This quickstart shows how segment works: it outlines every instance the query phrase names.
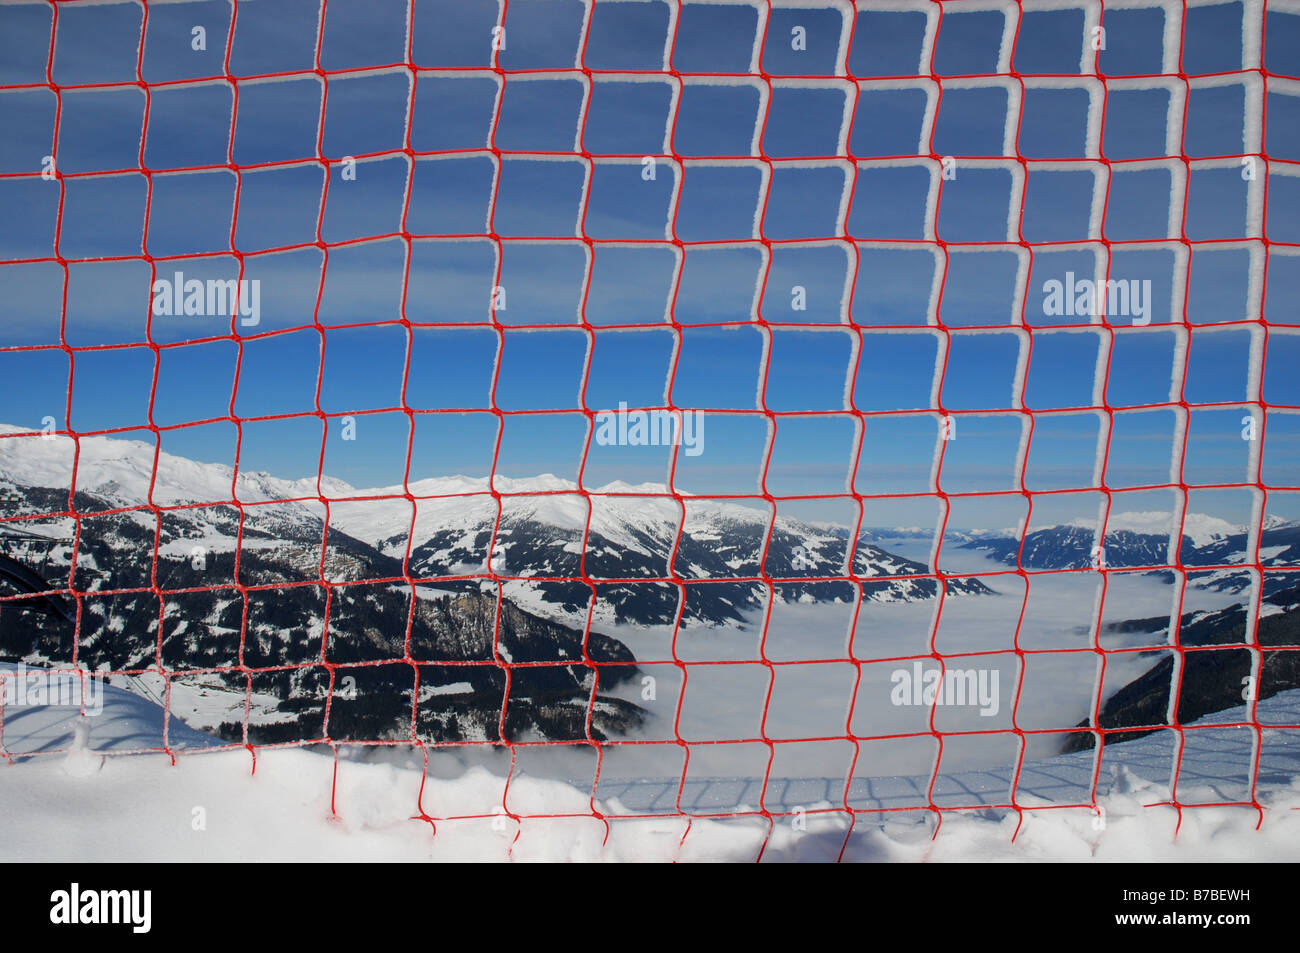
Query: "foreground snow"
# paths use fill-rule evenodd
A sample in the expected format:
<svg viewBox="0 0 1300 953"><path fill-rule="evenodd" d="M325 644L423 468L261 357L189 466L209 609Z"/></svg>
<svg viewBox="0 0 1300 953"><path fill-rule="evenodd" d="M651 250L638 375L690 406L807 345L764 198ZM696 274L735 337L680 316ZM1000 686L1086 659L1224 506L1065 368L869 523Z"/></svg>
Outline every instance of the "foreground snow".
<svg viewBox="0 0 1300 953"><path fill-rule="evenodd" d="M647 778L600 784L594 803L588 790L543 775L545 761L520 755L507 789L508 758L470 764L447 752L431 751L428 761L401 749L340 749L338 757L295 749L222 750L217 741L173 721L167 729L176 762L165 754L118 754L164 744L162 710L142 696L108 686L86 747L75 740L77 713L67 708L9 709L3 742L11 762L0 770L0 860L105 861L109 860L314 861L365 860L737 860L835 860L895 861L1080 860L1295 860L1300 858L1300 742L1283 730L1265 729L1257 795L1266 812L1260 830L1253 808L1184 808L1181 821L1166 801L1171 763L1168 741L1157 735L1109 749L1097 787L1105 822L1085 809L1037 809L1078 798L1091 779L1092 757L1087 753L1027 762L1019 780L1022 812L989 809L945 814L936 837L933 813L923 810L859 815L851 835L842 803L843 780L771 777L764 800L769 811L806 811L802 831L788 818L747 817L726 819L626 816L671 811L678 793L678 779ZM1250 750L1248 733L1234 728L1190 733L1184 750L1179 795L1185 804L1243 797ZM687 811L757 810L762 778L693 779L681 796ZM929 777L857 778L850 794L855 807L923 805ZM1011 770L990 769L942 777L933 794L940 805L957 793L968 803L1005 798ZM1295 724L1300 718L1300 690L1260 703L1261 723ZM1240 709L1206 719L1206 724L1231 722L1244 716ZM420 820L421 811L429 817L489 816L463 820ZM514 815L575 815L518 820Z"/></svg>

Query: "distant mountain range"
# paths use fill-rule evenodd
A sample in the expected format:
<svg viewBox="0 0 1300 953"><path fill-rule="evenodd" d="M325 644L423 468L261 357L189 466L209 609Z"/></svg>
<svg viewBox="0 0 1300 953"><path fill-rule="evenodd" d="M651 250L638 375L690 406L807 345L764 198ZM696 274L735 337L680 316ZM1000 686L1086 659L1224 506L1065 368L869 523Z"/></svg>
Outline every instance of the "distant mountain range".
<svg viewBox="0 0 1300 953"><path fill-rule="evenodd" d="M138 441L86 437L80 441L76 490L100 501L82 510L137 508L128 513L82 520L82 531L128 522L152 531L155 517L143 504L163 506L159 556L168 561L189 558L197 546L209 554L256 551L283 564L287 578L318 578L324 542L325 579L339 582L376 577L356 564L360 551L385 559L386 575L401 577L404 559L409 576L443 587L474 587L490 570L505 578L506 598L558 620L584 624L593 580L597 589L596 623L664 624L674 622L680 596L674 577L687 582L683 622L709 624L737 622L767 601L764 571L782 600L853 600L846 582L804 581L845 575L851 533L843 528L796 521L742 505L687 497L682 512L661 486L614 484L594 490L583 558L589 506L574 484L548 475L526 480L453 477L421 480L404 488L357 489L332 478L286 481L264 473L241 471L237 480L230 468L159 453L155 476L154 447ZM65 438L0 439L0 496L12 499L0 514L35 514L66 510L73 444ZM864 531L852 559L866 599L877 601L923 600L938 593L925 565L887 552ZM74 528L71 518L7 524L50 539L51 558L67 558ZM106 589L140 584L140 552L132 550L123 566L94 564ZM976 580L953 579L948 584L949 594L985 594L991 590ZM770 523L766 557L759 566Z"/></svg>
<svg viewBox="0 0 1300 953"><path fill-rule="evenodd" d="M1253 583L1250 572L1228 568L1254 558L1249 531L1203 514L1188 514L1175 561L1171 538L1177 533L1167 514L1118 514L1108 520L1101 556L1109 569L1180 565L1192 573L1195 586L1231 592L1244 592ZM1092 567L1098 534L1091 526L1069 524L1031 530L1022 541L1018 535L983 536L959 540L963 548L982 551L1003 564L1032 570L1077 569ZM1300 524L1273 519L1266 521L1259 534L1259 559L1264 566L1300 566ZM1294 584L1273 574L1265 577L1265 595ZM1156 569L1152 573L1173 582L1173 572ZM1150 526L1164 522L1164 532L1151 530Z"/></svg>
<svg viewBox="0 0 1300 953"><path fill-rule="evenodd" d="M292 481L162 454L140 441L91 437L79 440L75 491L69 501L74 445L67 437L0 439L0 548L59 589L72 585L84 596L63 603L80 625L0 604L0 657L32 663L69 663L75 657L90 668L208 670L192 679L207 693L250 699L248 738L261 741L324 737L327 705L330 737L486 739L529 735L570 740L631 730L644 713L606 692L638 674L631 651L599 629L620 624L672 624L680 611L683 625L739 625L769 597L765 569L775 599L853 602L851 583L817 579L844 575L850 533L780 518L774 524L759 510L713 501L685 500L685 522L674 500L644 496L655 488L614 485L593 498L589 532L587 502L571 485L552 477L494 481L501 509L485 481L456 477L411 484L412 503L401 489L357 490L332 478ZM864 600L927 600L939 591L925 566L863 541L853 556ZM231 740L244 738L244 705L233 704L230 717L209 726ZM977 579L949 580L953 596L990 593ZM584 636L593 586L592 632ZM507 689L502 662L515 665ZM686 592L669 579L669 562Z"/></svg>

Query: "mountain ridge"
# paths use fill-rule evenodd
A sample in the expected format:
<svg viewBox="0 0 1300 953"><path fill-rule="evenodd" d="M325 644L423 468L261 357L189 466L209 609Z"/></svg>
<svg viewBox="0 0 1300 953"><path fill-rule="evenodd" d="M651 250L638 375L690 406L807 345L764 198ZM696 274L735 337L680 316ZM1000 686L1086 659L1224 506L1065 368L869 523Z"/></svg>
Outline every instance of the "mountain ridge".
<svg viewBox="0 0 1300 953"><path fill-rule="evenodd" d="M682 615L687 624L744 624L746 614L765 605L770 578L776 599L850 601L856 598L848 577L851 531L830 524L805 522L729 501L689 496L663 497L661 485L613 483L598 491L581 491L576 484L547 473L530 479L434 477L397 487L359 489L329 477L293 481L165 454L143 441L90 436L80 441L75 490L110 501L104 508L167 507L159 519L179 525L159 549L159 556L183 557L187 546L215 553L269 546L293 524L303 545L315 534L328 554L333 533L368 545L403 566L392 574L456 586L506 577L507 598L568 624L583 624L592 592L587 580L599 580L597 615L599 623L665 624L676 618L682 585L690 587ZM22 496L21 488L69 487L73 478L73 442L69 437L14 436L18 429L0 424L0 487ZM918 600L936 596L939 583L927 566L875 546L868 530L852 546L852 569L864 598L876 601ZM993 591L978 579L954 578L945 582L949 595L979 595ZM32 514L65 512L66 507L47 497L39 504L24 507ZM317 484L335 496L320 500ZM40 522L23 525L41 533Z"/></svg>

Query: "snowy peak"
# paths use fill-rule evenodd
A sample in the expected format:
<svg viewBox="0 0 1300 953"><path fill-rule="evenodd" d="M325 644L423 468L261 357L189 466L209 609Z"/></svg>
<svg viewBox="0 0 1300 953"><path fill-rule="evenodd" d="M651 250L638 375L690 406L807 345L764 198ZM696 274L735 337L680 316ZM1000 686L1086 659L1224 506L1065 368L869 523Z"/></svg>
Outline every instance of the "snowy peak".
<svg viewBox="0 0 1300 953"><path fill-rule="evenodd" d="M1165 511L1111 512L1106 521L1106 529L1108 534L1124 531L1140 535L1159 535L1168 536L1178 532L1178 522L1172 513ZM1182 535L1192 540L1193 546L1200 548L1220 539L1247 532L1247 528L1207 514L1188 512L1183 518ZM1079 517L1071 521L1070 525L1091 528L1097 525L1097 520Z"/></svg>
<svg viewBox="0 0 1300 953"><path fill-rule="evenodd" d="M138 440L112 437L83 437L76 441L64 435L34 435L22 429L0 423L0 475L17 485L89 492L133 505L151 502L160 505L229 501L254 502L317 495L315 479L287 481L262 472L241 471L237 482L233 468L222 464L203 463L157 450L153 444Z"/></svg>

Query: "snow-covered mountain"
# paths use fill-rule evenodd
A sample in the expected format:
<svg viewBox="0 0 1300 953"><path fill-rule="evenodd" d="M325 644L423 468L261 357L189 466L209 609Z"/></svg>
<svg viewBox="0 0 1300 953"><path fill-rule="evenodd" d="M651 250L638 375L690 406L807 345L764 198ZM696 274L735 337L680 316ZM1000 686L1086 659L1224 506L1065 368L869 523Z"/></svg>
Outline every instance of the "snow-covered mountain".
<svg viewBox="0 0 1300 953"><path fill-rule="evenodd" d="M106 509L136 508L113 516L82 519L82 534L114 522L152 531L156 517L144 504L162 507L159 556L176 560L227 553L275 550L277 559L301 579L317 578L322 561L327 582L362 579L354 550L359 543L392 561L387 575L415 579L456 591L477 589L489 572L504 578L504 597L531 611L569 624L584 625L595 586L594 623L673 623L680 607L685 624L734 624L766 603L770 579L774 598L784 601L853 601L851 585L842 581L807 581L845 576L851 536L847 529L792 520L752 507L685 496L680 505L658 485L613 483L584 496L573 483L548 475L528 479L447 477L421 480L402 487L359 489L327 476L293 481L160 453L144 442L109 438L9 437L17 428L0 426L0 498L11 497L9 514L64 512L75 466L77 492L110 501ZM878 601L922 600L938 593L925 565L890 553L863 534L854 550L853 565L866 599ZM59 555L67 560L75 528L71 517L7 524L63 543ZM122 572L132 585L147 585L148 562L136 551ZM991 590L976 580L950 580L950 594L985 594ZM684 600L674 579L685 582Z"/></svg>
<svg viewBox="0 0 1300 953"><path fill-rule="evenodd" d="M1176 566L1172 540L1178 528L1169 513L1113 513L1107 520L1104 540L1099 541L1094 523L1083 520L1030 530L1023 539L1015 533L958 540L964 548L980 550L1003 563L1031 569L1067 569L1092 567L1099 554L1108 569ZM1191 581L1201 587L1239 593L1251 585L1251 576L1244 571L1227 568L1253 560L1253 545L1248 528L1205 514L1187 513L1180 542L1176 549L1177 562L1192 572ZM1300 566L1300 524L1274 517L1265 520L1259 534L1259 559L1266 566ZM1275 577L1266 581L1265 594L1271 594L1277 586L1291 584ZM1172 581L1170 571L1152 570ZM1100 541L1101 554L1095 550Z"/></svg>
<svg viewBox="0 0 1300 953"><path fill-rule="evenodd" d="M571 740L625 732L640 723L641 708L607 692L639 674L632 651L610 632L621 623L702 626L741 625L771 597L782 602L853 601L856 595L843 577L851 533L838 527L776 519L756 509L712 501L655 497L656 487L615 484L588 499L555 476L488 482L460 477L426 480L401 488L357 489L332 478L293 480L158 453L153 445L125 439L16 436L17 428L0 427L0 550L59 589L75 588L80 598L57 597L68 620L0 603L0 658L136 672L160 665L173 673L172 697L210 697L202 727L233 741L419 737L447 741L533 736ZM864 541L853 556L865 600L923 600L939 592L925 567ZM951 594L988 593L978 580L949 580Z"/></svg>
<svg viewBox="0 0 1300 953"><path fill-rule="evenodd" d="M93 670L141 671L159 664L172 673L171 697L211 696L214 716L194 722L228 740L262 742L335 738L462 740L531 737L569 740L627 732L642 715L637 706L605 693L638 674L633 654L620 641L533 614L471 586L413 589L401 576L401 563L328 523L321 500L294 500L315 487L254 473L233 482L229 469L161 455L152 480L154 449L136 441L84 439L76 465L77 485L70 499L71 440L33 437L0 440L0 548L60 590L71 584L82 594L76 601L56 595L70 618L24 612L12 604L0 604L0 657L38 665L79 663ZM508 678L500 663L521 665Z"/></svg>

